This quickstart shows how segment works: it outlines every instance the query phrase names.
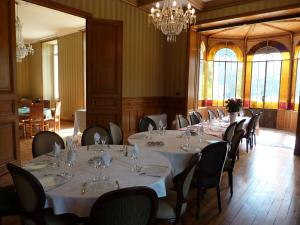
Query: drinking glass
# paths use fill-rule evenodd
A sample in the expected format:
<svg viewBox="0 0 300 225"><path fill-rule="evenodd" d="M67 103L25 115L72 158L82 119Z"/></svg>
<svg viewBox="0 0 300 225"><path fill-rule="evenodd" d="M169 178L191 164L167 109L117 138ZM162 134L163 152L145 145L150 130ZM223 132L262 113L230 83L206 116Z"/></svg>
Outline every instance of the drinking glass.
<svg viewBox="0 0 300 225"><path fill-rule="evenodd" d="M163 128L163 135L165 135L166 134L167 124L168 123L164 123Z"/></svg>
<svg viewBox="0 0 300 225"><path fill-rule="evenodd" d="M97 181L101 179L102 175L102 169L101 171L102 166L102 162L100 158L95 158L93 161L92 167L93 166L95 170L95 173L93 177L92 176L92 181ZM99 171L99 175L98 173Z"/></svg>
<svg viewBox="0 0 300 225"><path fill-rule="evenodd" d="M204 131L203 125L204 124L200 123L197 130L198 131L199 139L200 143L201 143L203 139Z"/></svg>
<svg viewBox="0 0 300 225"><path fill-rule="evenodd" d="M104 149L104 145L105 145L107 140L107 136L101 136L100 141L101 139L102 149Z"/></svg>

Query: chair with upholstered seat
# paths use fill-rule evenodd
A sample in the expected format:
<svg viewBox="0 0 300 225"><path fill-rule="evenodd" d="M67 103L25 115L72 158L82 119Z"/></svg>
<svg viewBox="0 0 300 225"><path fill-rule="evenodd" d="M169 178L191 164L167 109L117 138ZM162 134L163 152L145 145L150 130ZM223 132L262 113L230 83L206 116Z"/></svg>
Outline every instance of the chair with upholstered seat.
<svg viewBox="0 0 300 225"><path fill-rule="evenodd" d="M232 143L231 144L230 149L228 152L227 158L225 163L224 170L225 171L228 173L228 180L230 188L230 192L232 196L233 192L233 172L235 164L239 149L239 146L240 142L244 135L244 130L238 130L234 135L232 139Z"/></svg>
<svg viewBox="0 0 300 225"><path fill-rule="evenodd" d="M234 133L236 133L240 130L244 130L244 124L246 120L247 119L243 119L239 121L236 126Z"/></svg>
<svg viewBox="0 0 300 225"><path fill-rule="evenodd" d="M233 135L234 137L234 132L237 125L237 123L235 122L231 124L230 124L225 131L224 135L223 136L223 140L229 143L230 145Z"/></svg>
<svg viewBox="0 0 300 225"><path fill-rule="evenodd" d="M17 197L14 186L10 185L11 186L0 187L0 225L2 224L1 221L2 217L8 216L19 215L20 213L19 207L19 203Z"/></svg>
<svg viewBox="0 0 300 225"><path fill-rule="evenodd" d="M117 145L119 145L123 143L123 132L121 128L117 124L110 122L109 125L109 132L112 139L112 144Z"/></svg>
<svg viewBox="0 0 300 225"><path fill-rule="evenodd" d="M178 122L179 128L183 128L189 126L189 122L187 118L182 115L178 115Z"/></svg>
<svg viewBox="0 0 300 225"><path fill-rule="evenodd" d="M72 214L54 215L53 210L44 208L46 199L45 193L43 188L39 181L32 174L25 170L8 162L7 167L11 174L15 185L17 195L19 202L22 221L22 224L27 225L76 225L80 223L80 221L78 217Z"/></svg>
<svg viewBox="0 0 300 225"><path fill-rule="evenodd" d="M256 115L254 123L254 126L252 130L252 134L255 146L256 144L256 133L257 129L259 126L259 121L261 117L263 112L262 111L257 114Z"/></svg>
<svg viewBox="0 0 300 225"><path fill-rule="evenodd" d="M223 118L225 115L224 111L223 110L218 108L217 111L219 118Z"/></svg>
<svg viewBox="0 0 300 225"><path fill-rule="evenodd" d="M217 119L217 116L215 112L209 109L207 110L208 112L208 118L209 120L216 119Z"/></svg>
<svg viewBox="0 0 300 225"><path fill-rule="evenodd" d="M81 145L83 146L94 145L95 143L94 137L95 133L98 133L100 136L107 137L106 142L106 144L112 144L112 142L111 138L109 134L109 131L105 128L101 126L97 125L93 125L85 129L83 132L81 140Z"/></svg>
<svg viewBox="0 0 300 225"><path fill-rule="evenodd" d="M219 212L221 212L220 184L221 178L223 171L225 160L227 156L227 142L219 142L208 145L201 152L201 158L197 166L197 170L196 170L195 174L197 189L197 200L196 215L199 219L200 204L200 200L201 192L205 192L206 189L215 188L217 192L218 206Z"/></svg>
<svg viewBox="0 0 300 225"><path fill-rule="evenodd" d="M55 132L45 131L41 131L33 138L32 147L32 154L34 158L39 156L53 151L53 147L55 143L55 142L60 145L63 150L65 147L63 139L57 134Z"/></svg>
<svg viewBox="0 0 300 225"><path fill-rule="evenodd" d="M149 125L150 124L152 125L153 129L153 130L157 130L157 127L154 121L148 117L146 116L142 118L141 118L139 122L139 132L143 132L148 131Z"/></svg>
<svg viewBox="0 0 300 225"><path fill-rule="evenodd" d="M197 163L199 162L200 155L195 153L191 159L188 166L186 167L184 171L174 177L173 180L175 190L169 191L168 190L167 197L159 200L159 204L157 216L156 222L160 223L168 223L177 224L181 219L184 223L184 215L186 211L187 207L187 199L191 183Z"/></svg>
<svg viewBox="0 0 300 225"><path fill-rule="evenodd" d="M94 204L91 210L89 219L88 224L93 225L150 225L154 224L157 211L158 201L157 195L155 191L147 187L133 187L129 188L126 188L109 192L101 196Z"/></svg>
<svg viewBox="0 0 300 225"><path fill-rule="evenodd" d="M198 124L202 121L200 120L199 119L194 112L193 112L189 114L191 123L191 125L192 125Z"/></svg>
<svg viewBox="0 0 300 225"><path fill-rule="evenodd" d="M203 117L200 112L196 111L192 112L195 113L193 114L197 116L196 117L200 120L198 121L202 121Z"/></svg>
<svg viewBox="0 0 300 225"><path fill-rule="evenodd" d="M256 116L253 116L249 121L247 127L246 126L246 131L243 138L247 139L246 140L246 152L248 153L249 144L251 149L253 148L253 129L255 129L255 122Z"/></svg>

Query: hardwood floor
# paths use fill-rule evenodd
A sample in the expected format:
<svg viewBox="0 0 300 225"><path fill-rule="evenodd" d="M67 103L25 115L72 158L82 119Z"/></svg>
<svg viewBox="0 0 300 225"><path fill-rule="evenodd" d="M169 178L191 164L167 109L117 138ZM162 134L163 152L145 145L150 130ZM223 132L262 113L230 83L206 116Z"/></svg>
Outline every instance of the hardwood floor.
<svg viewBox="0 0 300 225"><path fill-rule="evenodd" d="M275 147L264 145L257 145L255 149L247 154L245 151L245 140L240 147L240 160L236 162L236 167L234 171L234 192L232 198L230 195L227 173L223 175L221 188L222 208L222 212L218 214L216 194L214 189L208 190L201 203L201 209L199 221L194 218L195 211L195 190L191 191L189 208L186 218L186 225L300 225L300 157L294 157L292 149L286 148ZM3 219L3 225L8 225L19 224L18 218L12 217ZM264 138L274 138L271 135Z"/></svg>

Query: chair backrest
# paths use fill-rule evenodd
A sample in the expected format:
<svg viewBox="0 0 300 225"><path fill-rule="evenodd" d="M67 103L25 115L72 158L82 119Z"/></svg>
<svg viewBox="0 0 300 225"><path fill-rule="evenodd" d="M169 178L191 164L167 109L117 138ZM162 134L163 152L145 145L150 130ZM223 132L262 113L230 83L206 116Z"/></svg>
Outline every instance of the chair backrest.
<svg viewBox="0 0 300 225"><path fill-rule="evenodd" d="M44 108L50 108L50 100L42 100L42 101Z"/></svg>
<svg viewBox="0 0 300 225"><path fill-rule="evenodd" d="M37 104L32 104L30 107L30 119L33 121L38 121L43 122L44 118L44 114L43 111L44 107L43 104L39 104L35 103Z"/></svg>
<svg viewBox="0 0 300 225"><path fill-rule="evenodd" d="M179 128L183 128L189 126L189 122L187 118L186 118L182 115L178 115L178 120Z"/></svg>
<svg viewBox="0 0 300 225"><path fill-rule="evenodd" d="M184 171L178 174L173 178L173 182L177 193L177 199L175 209L176 214L176 218L179 218L180 214L184 211L182 211L183 206L185 211L186 209L186 205L190 187L194 173L194 172L199 161L201 156L201 155L197 153L192 156L192 157L188 165L184 170Z"/></svg>
<svg viewBox="0 0 300 225"><path fill-rule="evenodd" d="M217 117L214 111L213 111L209 109L207 110L208 112L208 117L210 118L207 118L211 120L212 119L216 119Z"/></svg>
<svg viewBox="0 0 300 225"><path fill-rule="evenodd" d="M40 183L32 174L25 170L8 162L7 167L11 174L16 190L17 195L19 200L22 219L22 224L27 225L46 225L44 214L44 207L46 199L44 189Z"/></svg>
<svg viewBox="0 0 300 225"><path fill-rule="evenodd" d="M264 112L258 112L260 113L256 114L255 122L254 123L253 132L255 132L255 130L258 125L260 119L263 113Z"/></svg>
<svg viewBox="0 0 300 225"><path fill-rule="evenodd" d="M112 143L118 145L122 144L123 142L123 132L121 128L117 124L110 122L109 125L109 129L110 135L112 139Z"/></svg>
<svg viewBox="0 0 300 225"><path fill-rule="evenodd" d="M223 138L224 141L231 143L233 135L234 135L235 129L237 125L237 123L235 122L231 124L230 124L225 131Z"/></svg>
<svg viewBox="0 0 300 225"><path fill-rule="evenodd" d="M82 136L81 141L81 145L83 146L94 145L95 143L94 137L95 133L97 133L101 136L105 136L107 137L106 142L106 144L112 144L112 142L111 138L107 129L101 126L97 125L92 125L84 130Z"/></svg>
<svg viewBox="0 0 300 225"><path fill-rule="evenodd" d="M252 134L251 133L255 127L255 122L256 116L252 116L248 123L246 130L245 136L248 137Z"/></svg>
<svg viewBox="0 0 300 225"><path fill-rule="evenodd" d="M201 180L206 178L210 179L214 179L216 183L214 184L216 185L220 183L221 177L223 171L225 160L227 156L227 142L216 142L218 143L214 143L207 146L201 151L202 155L197 167L197 178Z"/></svg>
<svg viewBox="0 0 300 225"><path fill-rule="evenodd" d="M194 111L194 115L196 115L200 122L203 118L203 117L200 112L196 111Z"/></svg>
<svg viewBox="0 0 300 225"><path fill-rule="evenodd" d="M246 120L247 119L243 119L239 121L236 126L234 133L236 133L238 132L236 131L243 130L244 124Z"/></svg>
<svg viewBox="0 0 300 225"><path fill-rule="evenodd" d="M157 130L157 127L154 121L148 117L146 116L142 118L141 118L139 122L139 132L149 131L148 130L149 124L151 124L152 125L154 130Z"/></svg>
<svg viewBox="0 0 300 225"><path fill-rule="evenodd" d="M55 118L59 119L61 114L61 101L56 101L55 104L55 113L54 114Z"/></svg>
<svg viewBox="0 0 300 225"><path fill-rule="evenodd" d="M225 116L225 114L223 110L221 109L217 109L218 114L220 118Z"/></svg>
<svg viewBox="0 0 300 225"><path fill-rule="evenodd" d="M26 98L21 98L19 101L20 107L30 107L32 104L32 99Z"/></svg>
<svg viewBox="0 0 300 225"><path fill-rule="evenodd" d="M151 225L155 222L158 205L158 199L157 195L154 190L147 187L132 187L109 192L101 196L95 203L92 208L90 215L90 224L97 225Z"/></svg>
<svg viewBox="0 0 300 225"><path fill-rule="evenodd" d="M201 122L196 115L197 114L193 114L195 113L193 112L189 114L191 123L191 125L198 124Z"/></svg>
<svg viewBox="0 0 300 225"><path fill-rule="evenodd" d="M54 132L46 131L42 131L40 132L34 136L32 144L32 154L34 158L39 156L53 151L53 147L55 142L60 145L63 150L65 147L63 139L57 134Z"/></svg>
<svg viewBox="0 0 300 225"><path fill-rule="evenodd" d="M234 135L232 139L232 141L229 152L228 151L228 156L231 160L231 167L233 170L235 163L236 159L238 150L240 143L240 142L244 135L244 130L238 130Z"/></svg>

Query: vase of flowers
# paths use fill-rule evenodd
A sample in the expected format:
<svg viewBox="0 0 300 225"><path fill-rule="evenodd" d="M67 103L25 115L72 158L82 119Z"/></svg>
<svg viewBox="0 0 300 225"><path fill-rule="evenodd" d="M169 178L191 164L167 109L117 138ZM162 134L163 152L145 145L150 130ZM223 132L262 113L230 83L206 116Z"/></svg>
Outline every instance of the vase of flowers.
<svg viewBox="0 0 300 225"><path fill-rule="evenodd" d="M239 112L242 106L242 100L240 99L234 99L232 98L225 101L225 105L227 112L228 110L230 121L230 123L232 123L236 121L237 112Z"/></svg>

